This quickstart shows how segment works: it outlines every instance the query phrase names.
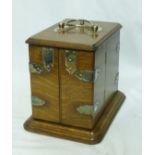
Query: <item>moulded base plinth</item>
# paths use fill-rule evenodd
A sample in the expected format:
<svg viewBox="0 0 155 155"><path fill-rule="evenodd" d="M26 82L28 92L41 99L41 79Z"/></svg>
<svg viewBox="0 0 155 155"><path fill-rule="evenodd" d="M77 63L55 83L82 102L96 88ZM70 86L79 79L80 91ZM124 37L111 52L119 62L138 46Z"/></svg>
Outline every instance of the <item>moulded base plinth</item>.
<svg viewBox="0 0 155 155"><path fill-rule="evenodd" d="M82 128L73 127L56 123L47 122L39 120L33 119L31 116L24 124L24 128L29 131L36 132L34 133L39 133L53 136L57 137L64 138L80 142L90 144L95 144L100 142L104 136L116 114L117 113L125 98L125 95L121 92L119 91L118 90L112 99L107 105L104 110L100 118L93 129L91 130L84 129Z"/></svg>

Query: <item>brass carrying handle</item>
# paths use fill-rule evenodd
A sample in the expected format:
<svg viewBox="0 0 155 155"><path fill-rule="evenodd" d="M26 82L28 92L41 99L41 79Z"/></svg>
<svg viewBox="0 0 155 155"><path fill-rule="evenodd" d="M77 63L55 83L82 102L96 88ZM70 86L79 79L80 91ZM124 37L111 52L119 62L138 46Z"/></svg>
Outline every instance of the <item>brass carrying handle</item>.
<svg viewBox="0 0 155 155"><path fill-rule="evenodd" d="M96 35L98 31L99 28L98 25L96 25L93 23L87 20L81 19L77 20L73 19L70 20L66 22L61 22L58 24L59 32L65 33L64 32L68 31L73 28L78 28L76 27L80 28L84 28L89 30L92 34ZM77 23L78 22L80 23Z"/></svg>
<svg viewBox="0 0 155 155"><path fill-rule="evenodd" d="M42 64L32 63L29 64L29 68L31 73L40 74L44 72L51 72L52 68L54 65L54 52L53 48L51 48L43 47L42 50Z"/></svg>

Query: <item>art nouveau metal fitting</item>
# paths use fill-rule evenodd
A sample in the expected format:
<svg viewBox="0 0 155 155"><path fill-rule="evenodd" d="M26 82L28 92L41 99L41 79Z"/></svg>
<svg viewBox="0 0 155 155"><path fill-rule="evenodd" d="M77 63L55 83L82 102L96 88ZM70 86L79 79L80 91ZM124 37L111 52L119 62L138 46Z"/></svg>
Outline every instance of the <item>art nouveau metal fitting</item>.
<svg viewBox="0 0 155 155"><path fill-rule="evenodd" d="M45 100L44 100L37 96L32 96L32 105L35 106L42 106L46 103Z"/></svg>
<svg viewBox="0 0 155 155"><path fill-rule="evenodd" d="M77 52L70 50L65 50L65 63L66 71L71 75L72 75L78 79L85 82L93 82L94 80L94 72L90 70L79 70L77 67L77 56L78 58Z"/></svg>
<svg viewBox="0 0 155 155"><path fill-rule="evenodd" d="M51 48L43 47L42 50L42 64L32 63L29 64L30 71L31 73L40 74L44 72L51 72L54 62L54 52L53 48Z"/></svg>

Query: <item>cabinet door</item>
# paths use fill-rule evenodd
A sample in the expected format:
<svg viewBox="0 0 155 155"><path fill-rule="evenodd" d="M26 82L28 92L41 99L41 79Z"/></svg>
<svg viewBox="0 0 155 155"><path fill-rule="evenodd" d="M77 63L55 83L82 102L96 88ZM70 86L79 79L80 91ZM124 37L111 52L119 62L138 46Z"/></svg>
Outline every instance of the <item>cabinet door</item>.
<svg viewBox="0 0 155 155"><path fill-rule="evenodd" d="M60 64L60 85L61 111L61 122L64 124L68 125L81 127L86 128L92 128L93 123L92 123L93 101L93 75L94 61L93 52L88 52L69 50L61 50L59 51L60 57L59 56Z"/></svg>
<svg viewBox="0 0 155 155"><path fill-rule="evenodd" d="M42 120L55 122L59 122L59 93L58 72L58 51L57 49L45 47L29 45L29 55L30 63L29 61L30 68L32 97L32 114L33 118Z"/></svg>

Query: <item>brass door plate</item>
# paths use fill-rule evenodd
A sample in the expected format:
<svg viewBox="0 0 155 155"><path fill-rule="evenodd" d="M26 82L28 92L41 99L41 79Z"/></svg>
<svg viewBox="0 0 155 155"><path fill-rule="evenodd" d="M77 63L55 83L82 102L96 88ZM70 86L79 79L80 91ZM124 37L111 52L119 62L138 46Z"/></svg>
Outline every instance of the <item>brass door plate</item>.
<svg viewBox="0 0 155 155"><path fill-rule="evenodd" d="M32 96L32 105L35 106L42 106L46 103L45 100L44 100L37 96Z"/></svg>
<svg viewBox="0 0 155 155"><path fill-rule="evenodd" d="M69 50L65 50L65 63L66 71L71 75L72 75L78 79L85 82L93 82L94 80L94 71L90 70L79 70L77 67L77 62L78 56L76 51Z"/></svg>
<svg viewBox="0 0 155 155"><path fill-rule="evenodd" d="M51 72L52 68L54 65L54 49L52 48L43 47L42 50L42 64L31 63L29 64L29 68L31 73L40 74L44 72Z"/></svg>

